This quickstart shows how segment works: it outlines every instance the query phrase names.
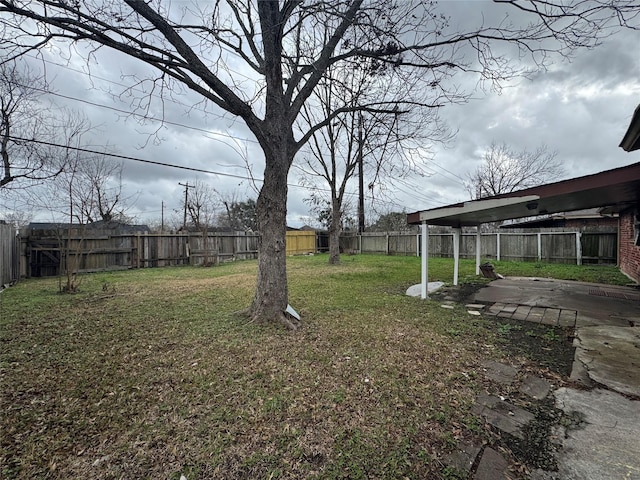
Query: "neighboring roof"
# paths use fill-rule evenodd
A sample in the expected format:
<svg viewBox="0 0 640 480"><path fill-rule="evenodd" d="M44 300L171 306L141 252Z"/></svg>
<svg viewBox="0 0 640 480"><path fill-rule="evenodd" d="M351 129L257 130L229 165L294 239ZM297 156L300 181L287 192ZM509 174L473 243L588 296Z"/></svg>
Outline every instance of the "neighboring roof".
<svg viewBox="0 0 640 480"><path fill-rule="evenodd" d="M640 149L640 104L635 110L632 119L628 128L619 146L628 152Z"/></svg>
<svg viewBox="0 0 640 480"><path fill-rule="evenodd" d="M27 229L38 230L53 230L73 228L80 228L83 226L80 224L73 224L61 222L32 222L27 225Z"/></svg>
<svg viewBox="0 0 640 480"><path fill-rule="evenodd" d="M640 162L631 165L595 174L490 197L412 213L407 215L408 224L418 224L425 221L429 224L457 227L468 226L476 226L481 224L545 214L550 214L599 207L610 207L607 212L618 212L640 202Z"/></svg>
<svg viewBox="0 0 640 480"><path fill-rule="evenodd" d="M130 225L124 224L114 221L109 222L99 221L88 225L64 223L65 222L32 222L28 224L27 228L31 230L56 230L73 228L74 229L79 229L84 228L96 230L116 230L123 233L127 233L150 232L150 228L146 225Z"/></svg>
<svg viewBox="0 0 640 480"><path fill-rule="evenodd" d="M602 213L602 208L592 208L588 209L583 209L570 212L563 212L555 214L531 217L516 221L503 223L499 228L541 227L556 227L563 226L567 220L574 221L590 221L597 222L603 219L609 220L613 218L617 218L617 215L606 215Z"/></svg>

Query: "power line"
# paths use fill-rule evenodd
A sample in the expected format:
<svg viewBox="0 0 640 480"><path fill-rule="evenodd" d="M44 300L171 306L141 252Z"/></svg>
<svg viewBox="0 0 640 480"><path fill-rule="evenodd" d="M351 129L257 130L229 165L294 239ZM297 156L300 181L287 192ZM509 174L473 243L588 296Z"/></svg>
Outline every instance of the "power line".
<svg viewBox="0 0 640 480"><path fill-rule="evenodd" d="M101 151L80 147L69 146L40 140L23 138L14 136L9 136L8 138L14 141L29 142L80 152L85 153L107 156L115 158L166 167L201 173L221 176L264 183L264 179L234 174L179 165L145 159ZM301 188L309 190L330 191L329 189L287 183L288 187ZM348 195L358 195L354 192L344 192Z"/></svg>
<svg viewBox="0 0 640 480"><path fill-rule="evenodd" d="M259 144L258 140L242 137L236 137L227 133L209 130L177 122L167 120L163 118L157 118L107 105L102 104L79 98L30 86L19 85L23 87L69 100L75 101L96 107L110 110L124 115L137 117L146 120L179 127L204 133L208 135L215 135L228 138L234 140L248 143ZM93 78L127 89L133 89L138 91L143 94L151 96L166 101L164 97L156 94L143 92L142 90L96 75L90 74L82 70L72 68L68 66L45 59L38 59L38 57L30 56L32 58L43 61L52 65ZM455 178L460 185L465 186L465 179L451 171L443 167L434 160L429 160L427 166L431 164ZM190 106L171 98L169 101L175 104L202 112L206 115L214 115L202 108ZM235 70L231 71L250 80L250 77L246 76ZM213 140L219 141L230 147L230 145L215 138L207 137ZM300 150L311 155L312 152L308 150ZM444 175L442 173L433 171L434 175ZM224 118L219 115L215 116L219 118Z"/></svg>

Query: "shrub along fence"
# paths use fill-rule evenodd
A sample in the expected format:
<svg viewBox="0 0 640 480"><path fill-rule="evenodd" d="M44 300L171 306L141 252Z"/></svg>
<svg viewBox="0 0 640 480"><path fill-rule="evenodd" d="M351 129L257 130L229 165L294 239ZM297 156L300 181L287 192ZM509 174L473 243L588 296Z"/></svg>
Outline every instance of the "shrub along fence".
<svg viewBox="0 0 640 480"><path fill-rule="evenodd" d="M20 276L20 242L15 229L12 225L0 223L0 290L2 290L3 286L14 282L18 280Z"/></svg>

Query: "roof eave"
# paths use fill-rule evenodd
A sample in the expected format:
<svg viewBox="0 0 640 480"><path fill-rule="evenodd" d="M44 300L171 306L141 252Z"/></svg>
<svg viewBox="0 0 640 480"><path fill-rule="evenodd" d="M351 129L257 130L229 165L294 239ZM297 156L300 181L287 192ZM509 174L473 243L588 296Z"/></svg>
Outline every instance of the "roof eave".
<svg viewBox="0 0 640 480"><path fill-rule="evenodd" d="M628 152L634 151L640 149L640 104L635 110L632 119L628 128L619 146L624 150Z"/></svg>

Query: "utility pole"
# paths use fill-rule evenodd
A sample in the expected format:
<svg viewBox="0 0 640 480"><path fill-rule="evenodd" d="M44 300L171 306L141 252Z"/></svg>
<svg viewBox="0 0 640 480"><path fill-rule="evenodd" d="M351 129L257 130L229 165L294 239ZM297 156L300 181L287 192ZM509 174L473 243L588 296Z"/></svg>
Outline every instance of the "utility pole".
<svg viewBox="0 0 640 480"><path fill-rule="evenodd" d="M179 185L185 187L184 211L183 224L183 231L186 231L187 217L188 194L188 189L194 187L194 185L189 185L189 183L184 184L179 182Z"/></svg>
<svg viewBox="0 0 640 480"><path fill-rule="evenodd" d="M358 155L357 159L358 163L359 183L358 219L358 232L363 234L365 227L364 200L364 189L363 166L363 118L362 113L359 113L358 130Z"/></svg>
<svg viewBox="0 0 640 480"><path fill-rule="evenodd" d="M161 204L161 232L159 233L163 233L164 231L164 201L162 201Z"/></svg>

